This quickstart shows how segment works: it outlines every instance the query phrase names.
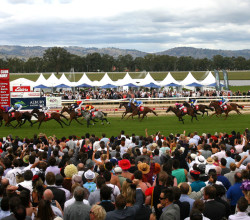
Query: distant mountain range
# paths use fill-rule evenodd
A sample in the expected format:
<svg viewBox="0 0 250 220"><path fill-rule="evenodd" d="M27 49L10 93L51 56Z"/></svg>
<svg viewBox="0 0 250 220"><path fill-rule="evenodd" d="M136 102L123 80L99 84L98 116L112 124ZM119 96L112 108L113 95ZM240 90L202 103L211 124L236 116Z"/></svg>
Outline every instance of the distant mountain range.
<svg viewBox="0 0 250 220"><path fill-rule="evenodd" d="M204 49L189 47L176 47L162 52L154 53L157 55L166 55L179 57L182 56L190 56L194 58L206 58L210 59L216 55L221 55L225 57L237 57L241 56L247 58L245 59L250 59L250 49L240 50L220 50ZM120 55L125 55L129 54L133 57L143 57L149 53L144 52L136 50L129 49L109 48L87 48L81 47L71 46L69 47L63 47L70 53L75 55L84 56L88 54L93 53L107 54L116 58ZM31 47L19 46L12 46L4 45L0 47L0 58L4 58L17 57L26 60L31 57L42 57L45 50L46 50L50 47L33 46Z"/></svg>

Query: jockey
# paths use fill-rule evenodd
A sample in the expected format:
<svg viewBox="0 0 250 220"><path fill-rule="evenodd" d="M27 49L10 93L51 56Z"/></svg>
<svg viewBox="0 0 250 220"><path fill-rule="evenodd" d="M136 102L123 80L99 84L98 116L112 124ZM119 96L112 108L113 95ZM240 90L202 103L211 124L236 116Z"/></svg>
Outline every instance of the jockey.
<svg viewBox="0 0 250 220"><path fill-rule="evenodd" d="M134 99L132 98L129 99L128 107L132 106L131 105L131 103L134 103Z"/></svg>
<svg viewBox="0 0 250 220"><path fill-rule="evenodd" d="M195 99L191 99L190 97L189 102L191 106L192 107L193 107L197 104L197 100Z"/></svg>
<svg viewBox="0 0 250 220"><path fill-rule="evenodd" d="M20 104L13 104L15 105L11 107L8 112L12 112L13 110L20 111L22 109L22 105Z"/></svg>
<svg viewBox="0 0 250 220"><path fill-rule="evenodd" d="M221 101L220 102L220 107L222 107L228 103L226 102L230 101L226 98L222 97Z"/></svg>
<svg viewBox="0 0 250 220"><path fill-rule="evenodd" d="M86 105L85 109L91 113L95 111L95 107L91 105Z"/></svg>
<svg viewBox="0 0 250 220"><path fill-rule="evenodd" d="M79 111L77 110L81 110L81 107L83 103L83 101L77 101L77 103L75 103L77 107L74 107L76 113L77 112Z"/></svg>
<svg viewBox="0 0 250 220"><path fill-rule="evenodd" d="M41 111L44 112L45 116L47 114L50 109L50 107L43 106Z"/></svg>
<svg viewBox="0 0 250 220"><path fill-rule="evenodd" d="M134 105L135 103L136 107L138 107L142 106L143 102L141 101L134 100Z"/></svg>

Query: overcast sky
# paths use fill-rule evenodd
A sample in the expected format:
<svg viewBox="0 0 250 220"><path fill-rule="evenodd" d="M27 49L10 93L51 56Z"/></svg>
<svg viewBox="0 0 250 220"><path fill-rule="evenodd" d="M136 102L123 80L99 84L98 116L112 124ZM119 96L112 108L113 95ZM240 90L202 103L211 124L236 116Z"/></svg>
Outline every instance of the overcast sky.
<svg viewBox="0 0 250 220"><path fill-rule="evenodd" d="M113 47L124 49L134 49L146 52L159 52L172 48L182 46L189 46L198 48L221 49L230 49L234 50L243 49L250 49L250 0L128 0L124 1L120 0L0 0L0 45L45 46L71 46L94 47L100 48Z"/></svg>

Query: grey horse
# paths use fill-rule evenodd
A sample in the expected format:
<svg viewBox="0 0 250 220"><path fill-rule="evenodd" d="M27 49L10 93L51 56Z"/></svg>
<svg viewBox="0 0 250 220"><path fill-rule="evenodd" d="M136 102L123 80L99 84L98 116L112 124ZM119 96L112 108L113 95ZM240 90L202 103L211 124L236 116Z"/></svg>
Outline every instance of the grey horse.
<svg viewBox="0 0 250 220"><path fill-rule="evenodd" d="M88 128L90 124L90 120L93 120L91 121L96 122L95 119L98 119L102 121L101 124L103 125L104 123L103 121L106 121L107 124L111 124L110 123L107 119L106 117L107 115L108 114L101 111L96 111L91 113L88 111L82 111L82 115L85 119L87 122L87 126ZM92 113L92 117L91 115ZM94 123L93 124L94 126Z"/></svg>

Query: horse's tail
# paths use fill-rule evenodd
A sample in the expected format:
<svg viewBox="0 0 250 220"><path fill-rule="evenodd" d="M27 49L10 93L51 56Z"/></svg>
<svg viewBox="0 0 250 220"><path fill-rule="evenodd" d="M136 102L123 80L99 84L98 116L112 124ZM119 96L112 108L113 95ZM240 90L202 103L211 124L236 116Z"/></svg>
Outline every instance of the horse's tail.
<svg viewBox="0 0 250 220"><path fill-rule="evenodd" d="M68 118L64 115L61 113L60 112L60 116L64 118L68 121Z"/></svg>
<svg viewBox="0 0 250 220"><path fill-rule="evenodd" d="M104 113L106 112L101 111L105 117L106 117L108 113Z"/></svg>
<svg viewBox="0 0 250 220"><path fill-rule="evenodd" d="M236 103L237 107L240 107L238 108L243 109L245 107L237 104Z"/></svg>
<svg viewBox="0 0 250 220"><path fill-rule="evenodd" d="M154 115L158 116L158 115L155 111L151 110L151 111Z"/></svg>

